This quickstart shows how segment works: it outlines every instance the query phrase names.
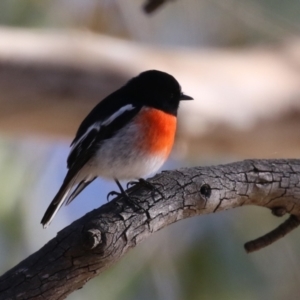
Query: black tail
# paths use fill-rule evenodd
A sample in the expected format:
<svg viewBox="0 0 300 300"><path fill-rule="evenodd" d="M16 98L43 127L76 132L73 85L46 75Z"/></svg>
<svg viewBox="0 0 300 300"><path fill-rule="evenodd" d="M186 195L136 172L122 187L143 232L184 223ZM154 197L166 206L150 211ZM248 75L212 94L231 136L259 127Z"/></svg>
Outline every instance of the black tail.
<svg viewBox="0 0 300 300"><path fill-rule="evenodd" d="M95 176L94 178L88 181L86 181L84 180L79 183L72 193L68 198L66 204L67 205L71 203L81 192L83 190L91 183L97 178Z"/></svg>
<svg viewBox="0 0 300 300"><path fill-rule="evenodd" d="M51 222L57 212L62 205L65 201L72 187L70 183L70 181L66 182L66 179L56 195L47 209L41 221L41 225L42 224L44 228L47 228Z"/></svg>
<svg viewBox="0 0 300 300"><path fill-rule="evenodd" d="M68 204L89 184L93 181L96 177L90 180L83 180L78 183L80 177L80 168L75 166L70 169L67 174L61 187L49 206L46 211L41 221L44 228L47 228L56 214L60 208L65 202ZM70 193L76 184L78 185L70 196Z"/></svg>

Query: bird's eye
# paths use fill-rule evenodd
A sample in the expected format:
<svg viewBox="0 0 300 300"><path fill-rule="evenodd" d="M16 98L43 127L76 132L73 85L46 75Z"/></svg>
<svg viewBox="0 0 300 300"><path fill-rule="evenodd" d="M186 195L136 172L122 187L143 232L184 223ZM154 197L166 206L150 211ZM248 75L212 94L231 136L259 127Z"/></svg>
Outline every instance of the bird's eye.
<svg viewBox="0 0 300 300"><path fill-rule="evenodd" d="M170 93L170 98L173 99L174 97L174 93Z"/></svg>

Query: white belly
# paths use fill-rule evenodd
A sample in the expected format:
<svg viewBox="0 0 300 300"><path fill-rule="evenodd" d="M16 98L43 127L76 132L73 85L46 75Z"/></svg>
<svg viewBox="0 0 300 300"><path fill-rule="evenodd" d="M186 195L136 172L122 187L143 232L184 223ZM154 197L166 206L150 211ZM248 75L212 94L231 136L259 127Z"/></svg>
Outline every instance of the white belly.
<svg viewBox="0 0 300 300"><path fill-rule="evenodd" d="M139 142L143 137L140 136L136 126L132 125L121 130L112 138L108 142L104 141L101 145L100 149L98 150L94 159L88 163L90 170L94 175L111 179L114 178L122 180L139 178L148 176L153 173L154 173L162 166L165 161L165 155L150 155L142 149L139 150L133 146ZM126 137L130 136L130 140Z"/></svg>

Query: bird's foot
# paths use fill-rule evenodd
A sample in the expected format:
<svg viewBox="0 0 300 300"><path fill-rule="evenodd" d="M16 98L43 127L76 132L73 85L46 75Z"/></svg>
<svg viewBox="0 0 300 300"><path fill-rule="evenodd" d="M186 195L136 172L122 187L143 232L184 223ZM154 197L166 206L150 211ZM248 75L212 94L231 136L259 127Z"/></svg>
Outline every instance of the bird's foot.
<svg viewBox="0 0 300 300"><path fill-rule="evenodd" d="M122 196L126 197L124 198L129 197L127 193L124 194L121 192L112 191L108 193L107 196L107 200L109 203L109 197L112 196Z"/></svg>
<svg viewBox="0 0 300 300"><path fill-rule="evenodd" d="M160 192L156 186L148 181L142 178L141 178L136 181L131 181L127 183L127 190L130 187L135 186L139 184L142 185L146 188L151 191L151 196L154 197L156 192L160 194Z"/></svg>
<svg viewBox="0 0 300 300"><path fill-rule="evenodd" d="M107 194L107 201L109 201L109 197L112 196L122 196L127 199L128 197L129 199L129 196L125 190L123 188L119 181L120 180L115 179L115 181L118 186L120 190L120 192L112 191Z"/></svg>
<svg viewBox="0 0 300 300"><path fill-rule="evenodd" d="M112 196L122 196L125 200L129 206L133 207L135 209L140 209L146 213L147 214L149 213L136 201L131 197L130 197L126 191L122 190L121 192L112 191L107 194L107 201L109 201L109 197Z"/></svg>
<svg viewBox="0 0 300 300"><path fill-rule="evenodd" d="M158 189L154 186L155 185L142 178L141 178L135 181L129 181L127 184L127 190L130 187L134 186L139 184L144 186L150 190L156 190Z"/></svg>

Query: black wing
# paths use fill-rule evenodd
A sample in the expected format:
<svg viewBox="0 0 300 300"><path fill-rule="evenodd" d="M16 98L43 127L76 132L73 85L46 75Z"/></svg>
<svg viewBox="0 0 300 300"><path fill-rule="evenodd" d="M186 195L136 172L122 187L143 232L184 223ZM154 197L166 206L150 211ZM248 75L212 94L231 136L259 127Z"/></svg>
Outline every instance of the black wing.
<svg viewBox="0 0 300 300"><path fill-rule="evenodd" d="M71 146L77 142L87 131L92 125L98 122L103 122L108 117L112 115L120 108L128 104L133 104L132 100L133 97L128 95L126 91L125 87L121 87L121 88L109 95L96 105L86 117L82 122L78 129L75 137L71 144Z"/></svg>
<svg viewBox="0 0 300 300"><path fill-rule="evenodd" d="M134 118L141 108L140 106L135 106L128 104L113 113L107 118L102 121L94 123L85 129L85 132L79 129L78 132L81 132L81 135L76 134L76 137L72 143L73 147L70 153L67 161L67 165L70 170L74 168L76 172L94 155L101 145L100 146L101 141L111 138L114 135Z"/></svg>

